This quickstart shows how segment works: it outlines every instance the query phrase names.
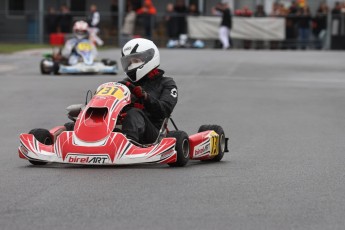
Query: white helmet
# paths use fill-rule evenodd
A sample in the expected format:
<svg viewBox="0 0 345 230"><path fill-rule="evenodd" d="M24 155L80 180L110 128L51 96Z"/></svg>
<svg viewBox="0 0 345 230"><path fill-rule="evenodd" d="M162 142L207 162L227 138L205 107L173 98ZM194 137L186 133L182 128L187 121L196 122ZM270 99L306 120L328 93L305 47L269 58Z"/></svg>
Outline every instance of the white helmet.
<svg viewBox="0 0 345 230"><path fill-rule="evenodd" d="M157 46L151 41L147 39L140 38L136 38L131 40L126 43L122 49L122 56L121 60L122 66L124 71L132 82L137 82L152 70L156 68L160 65L160 55Z"/></svg>
<svg viewBox="0 0 345 230"><path fill-rule="evenodd" d="M87 38L88 36L88 24L84 21L79 21L75 22L75 23L73 27L73 32L75 36L79 39Z"/></svg>

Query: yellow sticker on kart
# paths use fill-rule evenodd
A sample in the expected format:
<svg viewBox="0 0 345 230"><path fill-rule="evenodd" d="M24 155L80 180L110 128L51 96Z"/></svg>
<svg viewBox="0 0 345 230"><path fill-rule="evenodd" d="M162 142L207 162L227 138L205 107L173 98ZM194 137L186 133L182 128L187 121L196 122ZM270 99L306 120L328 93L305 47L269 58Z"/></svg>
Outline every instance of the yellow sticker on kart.
<svg viewBox="0 0 345 230"><path fill-rule="evenodd" d="M118 87L114 86L109 86L105 87L100 90L95 94L98 96L111 96L115 97L120 100L123 98L124 98L124 94L122 90Z"/></svg>
<svg viewBox="0 0 345 230"><path fill-rule="evenodd" d="M218 155L219 151L219 136L215 131L211 131L209 135L210 135L210 156L214 156Z"/></svg>
<svg viewBox="0 0 345 230"><path fill-rule="evenodd" d="M92 47L90 43L86 42L82 42L78 44L77 47L80 51L88 51L92 50Z"/></svg>

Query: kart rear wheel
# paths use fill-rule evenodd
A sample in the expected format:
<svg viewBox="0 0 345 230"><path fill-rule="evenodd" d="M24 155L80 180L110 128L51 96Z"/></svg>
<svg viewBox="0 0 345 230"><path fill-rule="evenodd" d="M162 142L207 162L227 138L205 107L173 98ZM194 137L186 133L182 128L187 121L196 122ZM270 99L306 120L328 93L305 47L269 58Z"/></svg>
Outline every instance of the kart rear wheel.
<svg viewBox="0 0 345 230"><path fill-rule="evenodd" d="M104 65L109 66L113 66L117 64L118 63L114 60L106 59L102 59L101 61Z"/></svg>
<svg viewBox="0 0 345 230"><path fill-rule="evenodd" d="M117 62L113 60L109 60L108 64L109 66L113 66L117 64Z"/></svg>
<svg viewBox="0 0 345 230"><path fill-rule="evenodd" d="M54 62L53 67L53 71L54 75L60 75L59 71L60 65L58 62Z"/></svg>
<svg viewBox="0 0 345 230"><path fill-rule="evenodd" d="M32 129L29 133L29 134L33 134L36 139L41 143L47 145L51 145L53 144L53 140L51 135L49 131L45 129L41 129L37 128L39 129ZM47 164L47 162L31 160L29 160L30 163L34 165L43 165Z"/></svg>
<svg viewBox="0 0 345 230"><path fill-rule="evenodd" d="M211 130L215 131L219 136L219 149L218 156L217 154L214 158L204 161L208 161L219 162L223 158L225 150L226 143L225 134L222 127L218 125L203 125L199 127L198 133L206 131Z"/></svg>
<svg viewBox="0 0 345 230"><path fill-rule="evenodd" d="M188 163L189 159L189 139L187 133L183 131L170 131L167 135L167 137L172 137L176 138L176 142L175 149L177 153L177 161L173 163L169 163L168 165L172 167L182 167L186 165Z"/></svg>
<svg viewBox="0 0 345 230"><path fill-rule="evenodd" d="M44 65L44 61L46 61L46 59L42 59L44 60L41 60L40 64L40 68L41 74L46 75L50 74L50 71L46 70L46 67Z"/></svg>

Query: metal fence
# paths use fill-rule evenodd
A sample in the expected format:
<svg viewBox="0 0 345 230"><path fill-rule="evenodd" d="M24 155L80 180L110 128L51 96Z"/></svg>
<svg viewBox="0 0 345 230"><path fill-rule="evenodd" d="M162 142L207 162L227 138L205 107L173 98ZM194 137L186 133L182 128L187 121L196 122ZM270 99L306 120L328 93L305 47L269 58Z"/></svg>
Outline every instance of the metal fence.
<svg viewBox="0 0 345 230"><path fill-rule="evenodd" d="M240 49L345 49L345 13L337 15L327 15L327 25L325 30L315 33L313 28L314 22L310 20L310 26L304 35L306 40L301 39L301 34L299 34L298 23L296 23L291 27L286 27L286 39L283 41L268 41L232 40L232 47ZM0 39L0 43L49 43L50 33L54 33L62 30L57 24L55 29L53 20L57 20L57 16L32 11L21 14L7 15L6 12L0 12L0 30L1 28ZM141 16L136 17L135 24L132 36L127 36L122 34L118 24L118 15L107 12L100 12L101 16L100 32L99 36L104 40L105 45L120 46L127 40L133 37L147 37L147 22L145 17ZM158 46L162 47L166 47L169 39L165 14L158 14L151 18L149 25L151 33L150 38L155 41ZM86 20L85 11L71 14L67 25L64 25L69 29L63 31L67 37L71 34L73 22L77 20ZM218 40L206 39L203 42L206 48L220 48L220 44ZM186 15L180 15L180 17L186 17Z"/></svg>

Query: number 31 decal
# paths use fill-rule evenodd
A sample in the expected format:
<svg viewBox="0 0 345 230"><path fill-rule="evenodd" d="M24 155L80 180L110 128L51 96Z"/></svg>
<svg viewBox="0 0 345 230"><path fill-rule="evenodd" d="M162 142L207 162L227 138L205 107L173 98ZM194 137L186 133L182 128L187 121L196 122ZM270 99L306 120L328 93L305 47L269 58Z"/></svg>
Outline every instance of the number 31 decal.
<svg viewBox="0 0 345 230"><path fill-rule="evenodd" d="M121 90L120 91L118 87L107 87L103 88L96 93L96 95L101 96L113 96L119 99L122 99L124 96Z"/></svg>

